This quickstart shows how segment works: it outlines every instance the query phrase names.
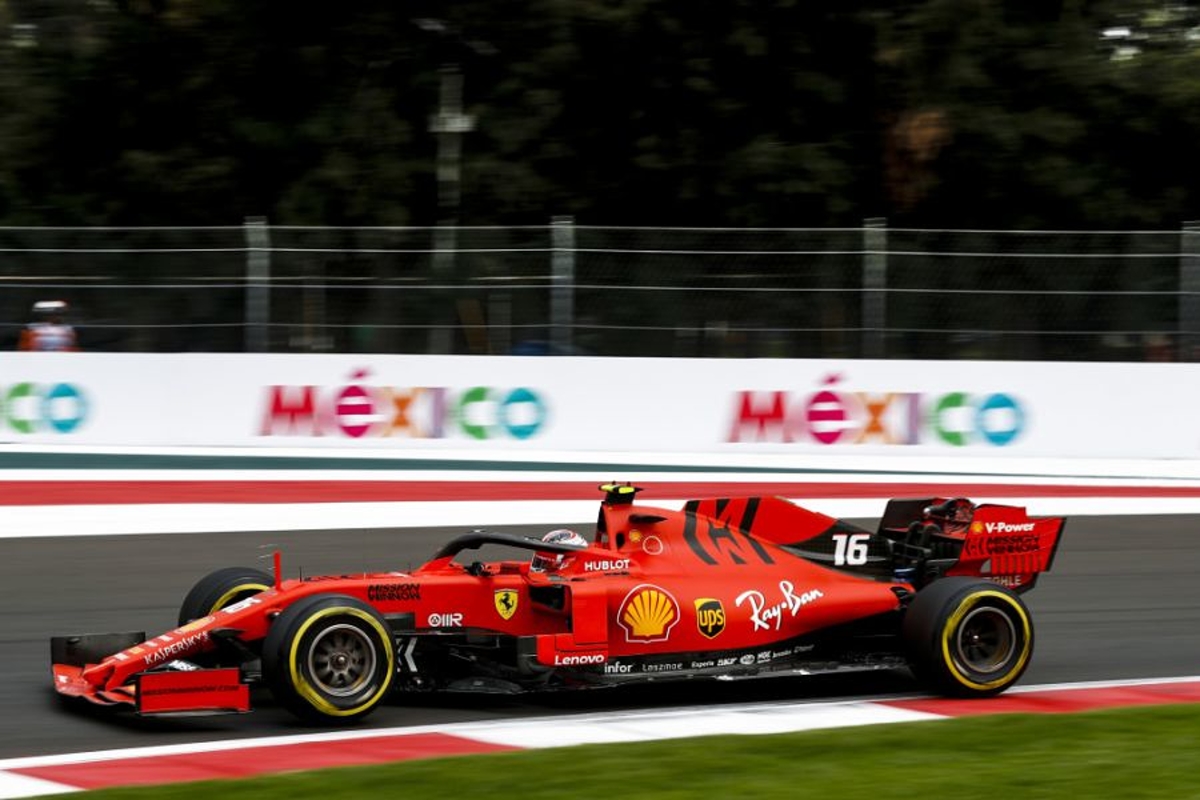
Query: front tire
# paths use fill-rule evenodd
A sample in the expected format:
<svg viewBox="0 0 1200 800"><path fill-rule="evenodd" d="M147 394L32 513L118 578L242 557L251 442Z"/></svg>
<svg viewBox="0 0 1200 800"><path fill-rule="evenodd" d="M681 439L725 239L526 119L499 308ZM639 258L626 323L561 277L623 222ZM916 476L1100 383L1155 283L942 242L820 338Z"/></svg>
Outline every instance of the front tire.
<svg viewBox="0 0 1200 800"><path fill-rule="evenodd" d="M203 618L253 595L269 589L274 585L274 578L268 573L249 567L231 567L217 570L201 578L186 595L181 605L177 623L181 627L197 619Z"/></svg>
<svg viewBox="0 0 1200 800"><path fill-rule="evenodd" d="M386 621L370 606L355 598L342 595L317 595L299 601L285 610L273 623L263 644L263 674L277 702L308 722L345 723L360 719L372 711L389 691L395 671L394 646Z"/></svg>
<svg viewBox="0 0 1200 800"><path fill-rule="evenodd" d="M1027 607L1016 594L997 584L973 578L942 578L919 592L907 610L903 625L903 634L909 662L914 674L940 692L957 697L986 697L1002 693L1019 679L1028 665L1032 653L1034 638L1032 621Z"/></svg>

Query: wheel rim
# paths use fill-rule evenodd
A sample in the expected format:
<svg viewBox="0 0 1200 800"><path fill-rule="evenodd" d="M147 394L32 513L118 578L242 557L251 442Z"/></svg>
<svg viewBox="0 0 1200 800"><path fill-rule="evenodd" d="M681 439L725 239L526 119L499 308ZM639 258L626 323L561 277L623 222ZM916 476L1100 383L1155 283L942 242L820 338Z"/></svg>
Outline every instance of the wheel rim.
<svg viewBox="0 0 1200 800"><path fill-rule="evenodd" d="M989 607L981 607L970 612L963 620L958 630L955 652L960 665L967 670L979 674L990 674L1005 667L1010 661L1017 648L1017 634L1012 619L1000 609Z"/></svg>
<svg viewBox="0 0 1200 800"><path fill-rule="evenodd" d="M374 643L364 631L350 624L338 624L321 631L314 639L308 650L307 666L311 680L321 692L331 696L342 697L354 695L372 678L377 662L377 655Z"/></svg>

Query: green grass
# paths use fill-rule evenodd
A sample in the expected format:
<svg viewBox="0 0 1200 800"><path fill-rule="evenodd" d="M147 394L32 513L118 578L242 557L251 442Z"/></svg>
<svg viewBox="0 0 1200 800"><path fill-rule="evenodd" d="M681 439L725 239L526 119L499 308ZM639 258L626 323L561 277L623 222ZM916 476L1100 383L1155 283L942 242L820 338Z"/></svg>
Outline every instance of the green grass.
<svg viewBox="0 0 1200 800"><path fill-rule="evenodd" d="M89 800L164 797L204 800L293 800L298 797L343 798L434 798L521 800L532 798L750 798L818 798L822 800L903 800L1031 798L1200 798L1200 704L1057 715L1003 715L763 736L727 736L529 751L279 775L234 782L212 782L90 792Z"/></svg>

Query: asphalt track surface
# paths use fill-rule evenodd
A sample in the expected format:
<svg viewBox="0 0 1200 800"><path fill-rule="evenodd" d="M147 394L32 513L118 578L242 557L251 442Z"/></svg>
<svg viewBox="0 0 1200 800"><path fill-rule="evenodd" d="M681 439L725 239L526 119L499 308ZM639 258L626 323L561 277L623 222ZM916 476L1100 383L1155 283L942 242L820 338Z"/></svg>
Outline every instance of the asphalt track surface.
<svg viewBox="0 0 1200 800"><path fill-rule="evenodd" d="M53 634L138 630L154 635L174 626L179 602L195 580L215 568L236 565L270 567L269 552L282 548L286 575L407 569L424 561L442 543L465 530L458 528L107 536L0 540L0 667L0 758L312 732L265 698L252 714L150 721L127 715L97 714L62 704L50 688L49 637ZM1034 684L1195 675L1200 671L1200 516L1080 517L1070 519L1053 569L1025 598L1033 613L1037 635L1034 659L1021 683ZM776 678L732 683L700 681L544 696L429 696L396 698L369 717L363 727L384 728L634 708L779 699L796 700L911 694L920 690L905 673L876 673L815 678ZM549 528L496 527L499 530L539 534Z"/></svg>

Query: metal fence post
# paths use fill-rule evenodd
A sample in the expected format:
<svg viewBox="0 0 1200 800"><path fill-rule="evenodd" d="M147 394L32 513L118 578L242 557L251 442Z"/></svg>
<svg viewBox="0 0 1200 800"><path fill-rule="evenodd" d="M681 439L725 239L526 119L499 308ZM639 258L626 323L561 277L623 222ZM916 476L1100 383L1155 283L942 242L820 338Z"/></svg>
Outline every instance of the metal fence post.
<svg viewBox="0 0 1200 800"><path fill-rule="evenodd" d="M552 220L551 233L552 241L550 316L550 353L564 355L571 353L573 345L575 266L575 238L573 216L554 216Z"/></svg>
<svg viewBox="0 0 1200 800"><path fill-rule="evenodd" d="M244 347L247 352L267 352L269 348L268 326L270 314L270 237L265 217L247 217L244 222L245 239L247 246Z"/></svg>
<svg viewBox="0 0 1200 800"><path fill-rule="evenodd" d="M1179 282L1178 319L1178 342L1176 358L1182 361L1195 361L1200 355L1200 221L1188 221L1183 224L1181 237Z"/></svg>
<svg viewBox="0 0 1200 800"><path fill-rule="evenodd" d="M862 336L862 358L883 358L885 354L887 265L887 235L886 218L869 218L864 221L863 240L864 258L863 263Z"/></svg>

